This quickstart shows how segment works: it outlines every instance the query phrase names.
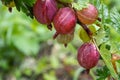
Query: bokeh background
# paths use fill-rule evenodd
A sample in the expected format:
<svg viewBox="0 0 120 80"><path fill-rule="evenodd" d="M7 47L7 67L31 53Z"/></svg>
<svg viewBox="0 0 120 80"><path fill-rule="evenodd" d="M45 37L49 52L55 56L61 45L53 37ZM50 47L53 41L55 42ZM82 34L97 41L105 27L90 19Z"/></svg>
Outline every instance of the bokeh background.
<svg viewBox="0 0 120 80"><path fill-rule="evenodd" d="M79 26L76 27L74 40L70 43L69 43L67 47L65 49L64 45L60 44L55 40L54 41L52 37L55 32L55 30L49 31L46 26L46 25L39 24L36 20L32 19L24 14L23 12L18 12L14 7L12 13L9 12L7 8L3 5L2 4L0 0L0 80L83 80L84 77L88 77L91 78L91 76L84 73L84 69L78 65L76 57L77 53L77 49L82 43L78 36L78 30ZM104 2L108 7L110 9L114 7L116 7L119 12L120 12L120 7L119 0L104 0ZM94 0L91 0L92 3L94 3ZM92 71L91 74L93 74ZM93 77L95 76L93 75L92 75Z"/></svg>

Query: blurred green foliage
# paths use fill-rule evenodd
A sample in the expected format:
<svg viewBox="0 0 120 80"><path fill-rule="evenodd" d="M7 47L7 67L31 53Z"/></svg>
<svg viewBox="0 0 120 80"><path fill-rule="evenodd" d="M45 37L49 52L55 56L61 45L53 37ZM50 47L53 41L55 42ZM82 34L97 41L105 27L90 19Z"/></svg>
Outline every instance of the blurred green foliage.
<svg viewBox="0 0 120 80"><path fill-rule="evenodd" d="M81 42L78 37L77 30L76 31L74 40L69 44L67 48L64 48L63 45L58 44L55 40L53 42L52 35L53 35L55 31L49 31L46 26L46 25L39 24L36 20L32 19L24 14L24 10L19 12L14 8L12 13L9 13L6 7L0 3L0 80L7 80L5 76L13 76L18 80L36 80L40 78L40 80L57 80L57 74L56 70L61 71L63 72L61 72L64 76L68 76L71 77L66 79L71 80L78 80L80 73L83 69L82 68L78 68L79 66L76 59L77 48L81 45ZM120 40L119 34L120 30L120 25L119 21L120 17L118 17L120 11L119 0L101 0L107 6L103 6L104 10L103 11L100 4L100 0L88 0L92 3L97 6L97 7L100 11L100 17L105 20L103 20L105 30L109 35L110 33L110 40L111 41L107 42L108 39L106 38L104 39L106 36L104 31L100 30L99 31L101 34L96 35L97 40L97 44L99 45L106 42L108 43L107 44L112 45L112 49L111 51L118 51L119 46L120 42L117 43L115 42ZM105 44L103 44L101 48L102 56L106 59L106 63L107 65L111 65L111 63L107 63L110 61L110 57L109 50L105 49ZM107 67L112 70L110 71L112 72L113 68L110 66ZM76 68L71 70L71 66L76 66L74 67ZM110 9L111 11L111 16L108 15ZM63 71L57 69L62 69L60 68L64 68ZM109 56L105 53L103 52L108 52ZM65 73L65 72L69 71L70 69L70 73ZM115 75L113 72L113 78ZM110 25L105 24L110 23ZM76 30L78 28L78 24L77 26ZM111 24L110 20L111 21L113 22ZM34 0L32 0L33 4ZM19 5L19 7L17 9L21 7ZM108 44L110 43L112 43L112 44Z"/></svg>
<svg viewBox="0 0 120 80"><path fill-rule="evenodd" d="M44 76L40 77L42 79L43 77L43 80L57 80L57 78L55 76L55 70L53 69L61 68L63 64L59 59L60 57L61 59L63 55L65 58L67 54L66 53L76 53L76 49L70 44L66 50L63 45L57 46L61 48L60 49L59 52L56 52L57 54L50 52L49 53L49 48L52 49L52 46L49 45L54 45L53 42L56 44L56 41L53 41L52 37L55 32L53 29L53 31L49 31L46 26L46 25L39 24L36 20L32 19L24 14L23 12L18 12L14 7L12 13L10 13L6 7L0 3L0 45L0 80L6 80L12 76L17 80L28 80L26 79L33 80L37 80L41 74ZM77 63L75 58L75 54L72 54L65 59L65 64L70 64L76 65ZM47 46L51 46L47 48L46 48ZM71 48L71 52L70 51Z"/></svg>
<svg viewBox="0 0 120 80"><path fill-rule="evenodd" d="M6 7L1 4L1 1L0 3L0 35L0 71L1 69L0 74L3 75L7 73L14 73L19 72L19 69L21 65L22 61L24 61L25 57L29 57L29 56L33 57L33 58L37 56L38 52L41 48L41 44L52 38L52 34L54 34L48 30L45 25L42 25L28 17L24 14L21 12L16 11L16 9L13 9L13 12L11 13L8 12ZM29 71L26 72L29 73Z"/></svg>

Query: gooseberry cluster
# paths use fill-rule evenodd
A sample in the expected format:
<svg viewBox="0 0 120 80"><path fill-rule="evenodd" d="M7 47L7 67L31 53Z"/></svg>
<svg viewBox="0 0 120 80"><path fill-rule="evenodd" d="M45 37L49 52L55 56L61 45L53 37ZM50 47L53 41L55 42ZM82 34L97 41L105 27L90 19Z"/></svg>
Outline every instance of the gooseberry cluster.
<svg viewBox="0 0 120 80"><path fill-rule="evenodd" d="M85 36L80 37L85 43L78 49L78 53L77 57L79 64L83 67L87 69L90 69L94 67L97 63L99 59L99 52L97 48L93 42L92 41L92 36L93 32L86 26L94 23L98 18L98 12L97 8L93 5L89 3L87 7L82 9L83 10L78 10L71 6L70 3L65 2L61 0L37 0L33 7L33 13L35 17L36 20L42 24L46 24L48 28L48 29L52 30L52 25L56 31L56 32L53 37L55 40L56 38L58 42L64 44L66 47L68 43L73 40L74 36L74 32L76 24L77 23L81 25L83 29L84 30L82 30L87 37L87 40L83 40L86 38L82 38ZM79 35L81 36L81 30ZM58 6L60 4L63 6ZM53 22L53 25L52 24Z"/></svg>

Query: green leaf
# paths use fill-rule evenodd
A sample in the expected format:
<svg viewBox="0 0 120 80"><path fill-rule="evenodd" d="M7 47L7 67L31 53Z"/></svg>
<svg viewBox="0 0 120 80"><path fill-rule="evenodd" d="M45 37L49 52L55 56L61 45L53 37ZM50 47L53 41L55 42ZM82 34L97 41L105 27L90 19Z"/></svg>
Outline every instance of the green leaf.
<svg viewBox="0 0 120 80"><path fill-rule="evenodd" d="M77 68L74 74L73 80L78 80L79 77L81 72L82 72L83 69L82 68L78 68L78 70Z"/></svg>
<svg viewBox="0 0 120 80"><path fill-rule="evenodd" d="M53 71L48 72L50 73L46 73L43 75L44 79L45 80L57 80L56 75L55 77L55 72Z"/></svg>
<svg viewBox="0 0 120 80"><path fill-rule="evenodd" d="M33 3L37 0L23 0L24 3L26 3L26 5L33 6Z"/></svg>
<svg viewBox="0 0 120 80"><path fill-rule="evenodd" d="M115 28L110 26L109 29L110 27L110 39L111 41L115 41L119 42L120 40L120 36L118 32L116 31L118 30L113 29Z"/></svg>
<svg viewBox="0 0 120 80"><path fill-rule="evenodd" d="M1 3L8 7L9 4L9 7L12 1L13 3L13 0L0 0L3 2Z"/></svg>
<svg viewBox="0 0 120 80"><path fill-rule="evenodd" d="M20 38L20 35L14 35L13 38L13 42L16 47L22 52L26 55L30 55L37 54L39 47L38 43L37 42L33 37L33 39L29 37L27 37L23 35L22 34Z"/></svg>
<svg viewBox="0 0 120 80"><path fill-rule="evenodd" d="M52 54L50 57L50 62L52 67L54 68L58 68L60 66L59 63L60 65L58 58L55 54Z"/></svg>
<svg viewBox="0 0 120 80"><path fill-rule="evenodd" d="M82 10L83 8L87 8L88 6L88 1L84 0L86 1L82 1L74 2L72 3L72 7L76 9L77 10Z"/></svg>
<svg viewBox="0 0 120 80"><path fill-rule="evenodd" d="M49 57L45 56L41 58L40 58L37 63L36 71L34 71L38 74L42 73L48 69L48 70L52 67L50 66L49 66L48 62L48 58Z"/></svg>
<svg viewBox="0 0 120 80"><path fill-rule="evenodd" d="M110 16L112 24L111 24L114 28L120 32L120 13L116 10L118 9L114 8L111 10Z"/></svg>
<svg viewBox="0 0 120 80"><path fill-rule="evenodd" d="M118 63L120 63L120 60L117 60Z"/></svg>
<svg viewBox="0 0 120 80"><path fill-rule="evenodd" d="M33 5L35 2L35 0L14 0L16 5L16 7L18 11L22 10L26 15L31 17L32 19L33 17L33 13L32 9Z"/></svg>
<svg viewBox="0 0 120 80"><path fill-rule="evenodd" d="M110 51L112 52L110 53L118 52L119 54L120 42L120 38L119 31L117 31L117 26L116 29L112 26L108 24L105 25L108 30L106 30L106 36L108 36L107 43L109 43L110 47L111 47Z"/></svg>
<svg viewBox="0 0 120 80"><path fill-rule="evenodd" d="M111 60L111 55L110 51L106 49L106 45L104 44L102 44L100 48L100 53L106 65L110 71L112 77L116 80L118 80L118 77L115 71L114 70Z"/></svg>
<svg viewBox="0 0 120 80"><path fill-rule="evenodd" d="M25 75L30 76L32 75L32 70L30 69L25 69L23 72Z"/></svg>
<svg viewBox="0 0 120 80"><path fill-rule="evenodd" d="M110 73L109 69L105 66L102 67L96 70L96 75L98 76L97 80L105 80L110 74Z"/></svg>
<svg viewBox="0 0 120 80"><path fill-rule="evenodd" d="M106 32L101 28L100 28L97 33L97 35L95 35L96 42L98 46L103 43L106 42L105 35L106 37Z"/></svg>
<svg viewBox="0 0 120 80"><path fill-rule="evenodd" d="M5 70L9 69L8 68L8 64L7 60L1 59L0 62L0 67Z"/></svg>
<svg viewBox="0 0 120 80"><path fill-rule="evenodd" d="M61 2L66 3L70 3L74 1L75 0L58 0Z"/></svg>

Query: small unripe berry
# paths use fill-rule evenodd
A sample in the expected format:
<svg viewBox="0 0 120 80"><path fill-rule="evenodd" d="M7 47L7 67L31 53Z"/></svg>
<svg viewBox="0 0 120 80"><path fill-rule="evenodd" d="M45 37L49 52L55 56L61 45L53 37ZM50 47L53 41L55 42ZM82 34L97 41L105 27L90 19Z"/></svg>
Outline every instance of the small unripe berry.
<svg viewBox="0 0 120 80"><path fill-rule="evenodd" d="M90 69L97 65L99 58L99 53L96 47L93 43L89 42L90 43L85 43L78 49L78 53L77 57L79 64L83 67L87 69Z"/></svg>
<svg viewBox="0 0 120 80"><path fill-rule="evenodd" d="M72 9L68 7L66 7L59 9L59 10L55 16L53 22L55 28L57 33L60 34L67 34L71 32L73 29L74 31L74 29L76 22L76 18L74 10L72 10Z"/></svg>
<svg viewBox="0 0 120 80"><path fill-rule="evenodd" d="M33 7L33 13L38 22L42 23L40 24L45 24L50 25L57 11L57 5L55 0L37 0Z"/></svg>
<svg viewBox="0 0 120 80"><path fill-rule="evenodd" d="M65 47L66 47L68 43L72 41L74 37L74 31L70 32L72 33L66 34L59 34L56 39L57 39L58 42L65 45Z"/></svg>
<svg viewBox="0 0 120 80"><path fill-rule="evenodd" d="M81 9L83 10L77 10L76 13L78 18L81 23L86 24L91 24L95 22L98 18L98 12L97 8L93 5L92 4L88 4L88 7L86 8Z"/></svg>

